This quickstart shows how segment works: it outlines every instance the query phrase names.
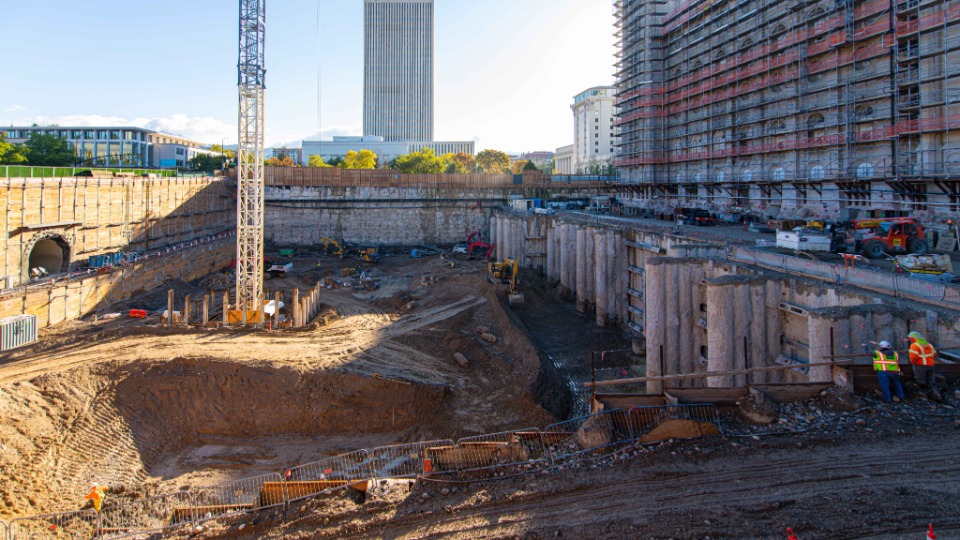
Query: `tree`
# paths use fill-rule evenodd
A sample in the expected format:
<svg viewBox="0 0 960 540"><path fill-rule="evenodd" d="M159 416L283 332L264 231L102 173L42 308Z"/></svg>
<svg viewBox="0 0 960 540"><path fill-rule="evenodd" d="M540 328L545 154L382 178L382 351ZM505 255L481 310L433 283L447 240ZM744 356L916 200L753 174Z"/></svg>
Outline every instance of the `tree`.
<svg viewBox="0 0 960 540"><path fill-rule="evenodd" d="M332 168L333 166L324 162L324 160L321 156L317 155L309 155L307 162L307 167L320 168Z"/></svg>
<svg viewBox="0 0 960 540"><path fill-rule="evenodd" d="M291 157L286 156L281 159L276 157L265 160L265 165L270 166L291 167L295 167L296 164Z"/></svg>
<svg viewBox="0 0 960 540"><path fill-rule="evenodd" d="M34 132L26 143L25 148L26 159L29 164L35 166L73 166L78 159L74 151L66 141L50 134L41 134Z"/></svg>
<svg viewBox="0 0 960 540"><path fill-rule="evenodd" d="M213 172L211 171L222 169L224 165L224 161L225 157L220 155L204 154L199 154L187 161L191 170L198 171Z"/></svg>
<svg viewBox="0 0 960 540"><path fill-rule="evenodd" d="M455 154L447 154L444 156L450 156L447 161L448 164L447 169L448 173L454 172L459 173L471 173L475 171L476 165L474 158L471 154L463 152L459 152ZM450 171L451 166L456 170Z"/></svg>
<svg viewBox="0 0 960 540"><path fill-rule="evenodd" d="M226 149L218 144L211 144L210 147L210 151L221 155L225 157L228 163L234 160L236 156L235 151L231 149Z"/></svg>
<svg viewBox="0 0 960 540"><path fill-rule="evenodd" d="M476 164L481 172L489 174L508 174L510 171L510 160L506 153L496 150L486 149L477 154L476 159Z"/></svg>
<svg viewBox="0 0 960 540"><path fill-rule="evenodd" d="M344 157L340 167L347 169L374 169L376 168L378 156L370 150L362 149L358 152L351 150Z"/></svg>
<svg viewBox="0 0 960 540"><path fill-rule="evenodd" d="M391 162L391 167L405 174L438 174L444 172L444 164L441 158L437 157L432 149L424 147L421 151L399 156Z"/></svg>
<svg viewBox="0 0 960 540"><path fill-rule="evenodd" d="M529 162L528 160L518 159L511 164L511 172L514 174L521 174L525 167Z"/></svg>
<svg viewBox="0 0 960 540"><path fill-rule="evenodd" d="M342 164L344 160L341 156L332 156L327 163L327 164L334 167L338 167Z"/></svg>
<svg viewBox="0 0 960 540"><path fill-rule="evenodd" d="M527 163L523 166L522 171L526 172L527 171L539 171L539 168L531 161L527 161Z"/></svg>
<svg viewBox="0 0 960 540"><path fill-rule="evenodd" d="M0 164L20 164L24 163L28 160L24 154L24 149L22 145L15 145L7 142L2 134L0 134Z"/></svg>

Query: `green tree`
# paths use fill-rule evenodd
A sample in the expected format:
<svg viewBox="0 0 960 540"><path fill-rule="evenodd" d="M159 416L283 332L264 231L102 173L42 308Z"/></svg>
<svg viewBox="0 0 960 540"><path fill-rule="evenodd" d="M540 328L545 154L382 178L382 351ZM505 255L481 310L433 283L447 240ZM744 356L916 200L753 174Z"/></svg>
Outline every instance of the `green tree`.
<svg viewBox="0 0 960 540"><path fill-rule="evenodd" d="M34 166L72 166L79 160L74 151L66 141L50 134L41 134L34 132L25 145L27 162Z"/></svg>
<svg viewBox="0 0 960 540"><path fill-rule="evenodd" d="M436 174L443 173L445 168L443 160L437 156L431 148L424 147L421 151L399 156L391 162L391 167L405 174Z"/></svg>
<svg viewBox="0 0 960 540"><path fill-rule="evenodd" d="M27 159L24 153L24 148L20 145L16 145L6 142L5 138L0 132L0 164L9 164L9 165L26 163Z"/></svg>
<svg viewBox="0 0 960 540"><path fill-rule="evenodd" d="M376 168L378 156L370 150L362 149L358 152L351 150L344 156L343 161L340 166L341 168L350 169L374 169Z"/></svg>
<svg viewBox="0 0 960 540"><path fill-rule="evenodd" d="M341 156L332 156L328 162L327 160L327 164L334 167L340 167L344 160Z"/></svg>
<svg viewBox="0 0 960 540"><path fill-rule="evenodd" d="M222 169L224 165L225 156L210 154L199 154L187 161L191 170L196 171L213 172L211 171Z"/></svg>
<svg viewBox="0 0 960 540"><path fill-rule="evenodd" d="M481 172L489 174L506 174L510 172L510 160L506 153L496 150L486 149L477 154L476 159L476 164Z"/></svg>
<svg viewBox="0 0 960 540"><path fill-rule="evenodd" d="M538 167L531 161L527 161L527 163L522 167L522 171L526 172L527 171L539 171Z"/></svg>
<svg viewBox="0 0 960 540"><path fill-rule="evenodd" d="M307 167L320 168L332 168L333 166L324 162L323 156L315 155L309 155L307 162Z"/></svg>

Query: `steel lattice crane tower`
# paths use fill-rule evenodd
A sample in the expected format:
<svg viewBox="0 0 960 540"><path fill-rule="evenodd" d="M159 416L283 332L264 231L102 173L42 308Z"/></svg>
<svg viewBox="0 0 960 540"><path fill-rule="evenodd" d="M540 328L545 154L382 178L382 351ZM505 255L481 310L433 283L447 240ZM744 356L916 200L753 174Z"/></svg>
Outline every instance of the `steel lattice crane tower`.
<svg viewBox="0 0 960 540"><path fill-rule="evenodd" d="M238 204L237 211L236 308L241 311L241 319L244 325L250 322L262 323L262 316L258 316L255 321L247 321L247 314L250 310L262 315L263 308L264 200L264 110L265 64L264 46L265 38L265 0L240 0L238 81L239 91L239 117L237 162Z"/></svg>

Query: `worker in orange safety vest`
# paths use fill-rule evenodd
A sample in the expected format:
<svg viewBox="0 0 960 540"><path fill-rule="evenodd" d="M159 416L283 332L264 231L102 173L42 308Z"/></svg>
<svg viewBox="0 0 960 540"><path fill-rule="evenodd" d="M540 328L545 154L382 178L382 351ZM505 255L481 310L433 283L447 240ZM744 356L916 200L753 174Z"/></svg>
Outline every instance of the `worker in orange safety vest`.
<svg viewBox="0 0 960 540"><path fill-rule="evenodd" d="M896 395L893 399L896 402L906 398L899 378L900 374L899 365L899 354L892 350L892 345L887 341L881 341L878 345L879 349L875 353L873 360L874 369L877 373L880 386L884 401L891 402L891 393L890 386L893 385Z"/></svg>
<svg viewBox="0 0 960 540"><path fill-rule="evenodd" d="M909 350L909 355L914 375L915 381L930 394L931 398L937 401L942 401L942 397L938 388L935 382L935 366L936 349L925 338L921 333L914 331L907 334L911 344Z"/></svg>
<svg viewBox="0 0 960 540"><path fill-rule="evenodd" d="M90 493L85 496L85 499L91 500L95 511L99 513L101 510L103 502L107 490L107 486L100 486L96 483L92 483Z"/></svg>

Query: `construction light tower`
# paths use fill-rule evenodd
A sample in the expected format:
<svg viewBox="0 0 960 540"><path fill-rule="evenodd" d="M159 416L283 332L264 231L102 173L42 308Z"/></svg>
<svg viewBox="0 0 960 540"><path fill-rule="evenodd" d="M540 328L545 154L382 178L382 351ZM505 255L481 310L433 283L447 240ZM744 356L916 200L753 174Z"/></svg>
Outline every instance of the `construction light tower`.
<svg viewBox="0 0 960 540"><path fill-rule="evenodd" d="M237 163L238 203L237 212L236 307L241 313L240 317L244 326L249 322L261 323L263 310L264 196L264 109L265 63L264 47L265 37L265 0L240 0L238 81L239 89L239 117ZM249 311L257 314L254 321L247 321Z"/></svg>

